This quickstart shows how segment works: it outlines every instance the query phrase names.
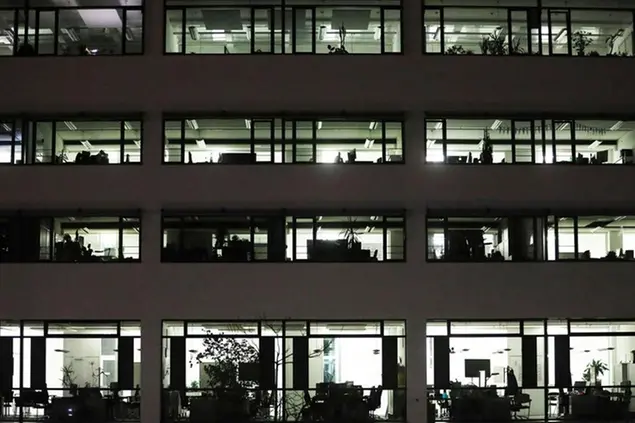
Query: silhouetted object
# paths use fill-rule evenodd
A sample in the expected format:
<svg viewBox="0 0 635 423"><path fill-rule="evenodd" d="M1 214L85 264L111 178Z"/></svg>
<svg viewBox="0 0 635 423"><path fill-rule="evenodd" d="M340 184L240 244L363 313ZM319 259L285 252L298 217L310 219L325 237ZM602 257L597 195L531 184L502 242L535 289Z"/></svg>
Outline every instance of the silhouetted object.
<svg viewBox="0 0 635 423"><path fill-rule="evenodd" d="M33 46L27 42L27 43L20 45L16 53L16 56L35 56L36 52Z"/></svg>

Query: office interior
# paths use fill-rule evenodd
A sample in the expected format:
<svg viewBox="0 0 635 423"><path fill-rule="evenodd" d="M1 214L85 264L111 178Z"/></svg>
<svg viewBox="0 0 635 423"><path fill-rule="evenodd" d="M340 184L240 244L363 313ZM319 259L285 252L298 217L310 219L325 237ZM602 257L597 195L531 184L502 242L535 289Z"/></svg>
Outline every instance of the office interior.
<svg viewBox="0 0 635 423"><path fill-rule="evenodd" d="M102 216L94 215L60 216L51 217L20 213L11 215L0 215L0 262L37 262L41 261L68 262L98 262L102 263L128 261L126 262L140 261L140 236L141 224L139 216Z"/></svg>
<svg viewBox="0 0 635 423"><path fill-rule="evenodd" d="M189 54L387 54L402 52L401 0L368 0L352 3L346 0L330 0L318 2L307 0L271 0L254 4L248 1L166 0L166 53Z"/></svg>
<svg viewBox="0 0 635 423"><path fill-rule="evenodd" d="M194 215L164 212L162 223L163 239L162 262L262 262L266 261L359 262L405 261L405 219L403 213L384 215L332 215L327 214L313 215L309 214L287 215L281 212L245 214L223 213Z"/></svg>
<svg viewBox="0 0 635 423"><path fill-rule="evenodd" d="M632 57L634 53L633 23L635 11L630 1L584 0L573 3L564 0L544 1L529 0L513 1L483 0L474 1L452 0L424 0L424 47L426 53L461 55L560 55L595 57Z"/></svg>
<svg viewBox="0 0 635 423"><path fill-rule="evenodd" d="M405 321L293 321L212 322L188 321L164 321L163 326L163 421L237 421L227 419L291 421L333 421L336 412L341 412L343 421L379 420L405 421L406 384Z"/></svg>
<svg viewBox="0 0 635 423"><path fill-rule="evenodd" d="M98 0L80 5L76 2L62 2L54 0L12 0L0 7L0 56L27 56L52 55L73 56L143 54L143 0L128 0L124 2L108 0Z"/></svg>
<svg viewBox="0 0 635 423"><path fill-rule="evenodd" d="M128 120L102 119L28 120L13 118L0 118L0 164L76 164L93 165L141 163L142 122L139 118Z"/></svg>
<svg viewBox="0 0 635 423"><path fill-rule="evenodd" d="M141 382L140 364L141 360L140 321L92 322L0 321L0 394L2 401L0 420L13 422L34 421L140 421Z"/></svg>
<svg viewBox="0 0 635 423"><path fill-rule="evenodd" d="M530 420L629 420L635 411L632 401L631 381L635 371L635 324L631 321L534 320L530 321L427 321L427 379L429 394L428 412L433 421L509 421L513 417Z"/></svg>
<svg viewBox="0 0 635 423"><path fill-rule="evenodd" d="M576 216L564 213L554 215L536 216L519 214L514 216L491 213L479 213L444 216L432 211L427 218L427 261L446 261L450 262L481 261L619 261L630 262L634 260L635 242L635 217L626 215L592 215Z"/></svg>
<svg viewBox="0 0 635 423"><path fill-rule="evenodd" d="M365 118L327 119L257 118L247 117L243 118L201 118L169 119L164 121L165 148L164 163L208 164L300 163L403 163L403 121Z"/></svg>
<svg viewBox="0 0 635 423"><path fill-rule="evenodd" d="M491 118L426 118L426 161L430 163L471 164L634 164L635 122L630 120L610 119L541 119L530 117L519 119Z"/></svg>

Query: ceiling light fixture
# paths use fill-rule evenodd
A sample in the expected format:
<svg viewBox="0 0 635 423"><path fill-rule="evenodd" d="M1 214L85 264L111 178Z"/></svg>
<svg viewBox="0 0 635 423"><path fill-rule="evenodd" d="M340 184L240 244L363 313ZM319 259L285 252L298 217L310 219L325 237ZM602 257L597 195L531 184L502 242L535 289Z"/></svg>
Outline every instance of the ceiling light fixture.
<svg viewBox="0 0 635 423"><path fill-rule="evenodd" d="M601 141L597 140L596 140L590 144L588 148L591 149L596 149L601 145Z"/></svg>
<svg viewBox="0 0 635 423"><path fill-rule="evenodd" d="M491 126L491 130L496 130L502 125L502 121L500 120L495 120Z"/></svg>
<svg viewBox="0 0 635 423"><path fill-rule="evenodd" d="M192 119L188 120L187 121L189 125L190 125L192 129L197 130L199 129L199 126L196 120Z"/></svg>
<svg viewBox="0 0 635 423"><path fill-rule="evenodd" d="M610 129L610 131L616 131L620 129L623 126L624 122L622 121L617 121Z"/></svg>
<svg viewBox="0 0 635 423"><path fill-rule="evenodd" d="M324 41L324 37L325 38L327 33L327 29L326 26L320 26L318 37L319 41Z"/></svg>
<svg viewBox="0 0 635 423"><path fill-rule="evenodd" d="M198 34L199 36L198 29L196 26L189 26L188 30L191 37L194 41L198 40Z"/></svg>
<svg viewBox="0 0 635 423"><path fill-rule="evenodd" d="M67 127L70 130L74 131L78 129L74 123L69 121L65 121L64 123Z"/></svg>
<svg viewBox="0 0 635 423"><path fill-rule="evenodd" d="M372 139L366 139L364 146L366 149L370 149L373 145L374 144L374 140Z"/></svg>
<svg viewBox="0 0 635 423"><path fill-rule="evenodd" d="M245 124L245 125L247 129L251 129L251 121L250 119L246 119L244 120Z"/></svg>
<svg viewBox="0 0 635 423"><path fill-rule="evenodd" d="M431 139L427 140L426 147L429 148L430 148L435 144L436 140L429 140Z"/></svg>
<svg viewBox="0 0 635 423"><path fill-rule="evenodd" d="M369 130L375 130L377 126L377 122L375 121L371 121L373 122L370 122L369 126Z"/></svg>
<svg viewBox="0 0 635 423"><path fill-rule="evenodd" d="M124 122L124 128L127 130L131 130L133 129L131 124L129 122L125 121Z"/></svg>
<svg viewBox="0 0 635 423"><path fill-rule="evenodd" d="M561 131L567 129L569 126L569 122L563 122L559 124L556 129L559 131Z"/></svg>
<svg viewBox="0 0 635 423"><path fill-rule="evenodd" d="M317 130L318 130L322 129L323 123L322 121L317 121Z"/></svg>
<svg viewBox="0 0 635 423"><path fill-rule="evenodd" d="M4 124L3 122L2 127L5 131L10 132L11 130L11 129L5 122Z"/></svg>
<svg viewBox="0 0 635 423"><path fill-rule="evenodd" d="M379 26L375 28L374 35L374 40L379 41L381 38L381 27Z"/></svg>
<svg viewBox="0 0 635 423"><path fill-rule="evenodd" d="M91 144L88 140L82 140L81 143L86 149L91 150L93 146Z"/></svg>
<svg viewBox="0 0 635 423"><path fill-rule="evenodd" d="M443 128L443 122L438 122L435 127L435 130L442 130Z"/></svg>
<svg viewBox="0 0 635 423"><path fill-rule="evenodd" d="M206 143L204 139L195 140L198 147L202 149L206 149Z"/></svg>

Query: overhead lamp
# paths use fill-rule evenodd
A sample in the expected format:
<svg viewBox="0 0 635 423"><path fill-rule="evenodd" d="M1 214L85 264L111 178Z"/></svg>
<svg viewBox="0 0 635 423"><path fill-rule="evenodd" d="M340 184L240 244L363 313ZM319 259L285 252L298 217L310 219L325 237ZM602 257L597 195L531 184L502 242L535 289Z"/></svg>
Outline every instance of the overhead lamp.
<svg viewBox="0 0 635 423"><path fill-rule="evenodd" d="M74 123L69 121L65 121L64 123L67 127L70 130L74 131L78 129Z"/></svg>
<svg viewBox="0 0 635 423"><path fill-rule="evenodd" d="M134 144L139 148L141 148L141 141L139 140L134 140Z"/></svg>
<svg viewBox="0 0 635 423"><path fill-rule="evenodd" d="M88 140L82 140L81 143L85 148L91 150L93 146L91 144Z"/></svg>
<svg viewBox="0 0 635 423"><path fill-rule="evenodd" d="M562 28L558 33L554 40L557 43L564 33L566 32L566 28Z"/></svg>
<svg viewBox="0 0 635 423"><path fill-rule="evenodd" d="M187 121L189 125L190 125L192 129L197 130L199 129L199 126L196 120L192 119L188 120Z"/></svg>
<svg viewBox="0 0 635 423"><path fill-rule="evenodd" d="M318 130L322 129L323 123L322 121L317 121L317 130Z"/></svg>
<svg viewBox="0 0 635 423"><path fill-rule="evenodd" d="M244 120L245 124L245 125L247 129L251 129L251 121L250 119L246 119Z"/></svg>
<svg viewBox="0 0 635 423"><path fill-rule="evenodd" d="M376 40L377 41L381 39L381 27L379 26L375 28L374 35L374 40Z"/></svg>
<svg viewBox="0 0 635 423"><path fill-rule="evenodd" d="M5 131L10 132L11 130L11 129L5 122L4 124L3 122L2 127Z"/></svg>
<svg viewBox="0 0 635 423"><path fill-rule="evenodd" d="M127 130L132 130L133 128L131 124L129 122L125 121L124 122L124 128Z"/></svg>
<svg viewBox="0 0 635 423"><path fill-rule="evenodd" d="M438 122L435 127L435 130L442 130L443 128L443 122Z"/></svg>
<svg viewBox="0 0 635 423"><path fill-rule="evenodd" d="M366 232L369 233L373 231L374 231L375 227L367 226L365 229Z"/></svg>
<svg viewBox="0 0 635 423"><path fill-rule="evenodd" d="M377 122L375 121L371 121L373 122L370 122L369 126L369 130L375 130L377 126Z"/></svg>
<svg viewBox="0 0 635 423"><path fill-rule="evenodd" d="M366 139L364 146L365 148L370 149L373 145L374 144L374 140L372 139Z"/></svg>
<svg viewBox="0 0 635 423"><path fill-rule="evenodd" d="M125 30L126 36L126 40L129 41L133 41L134 39L133 33L131 29L130 28L126 28L126 32Z"/></svg>
<svg viewBox="0 0 635 423"><path fill-rule="evenodd" d="M206 143L204 139L195 140L198 147L202 149L206 149Z"/></svg>
<svg viewBox="0 0 635 423"><path fill-rule="evenodd" d="M601 145L601 141L597 140L596 140L590 144L588 148L591 149L596 149Z"/></svg>
<svg viewBox="0 0 635 423"><path fill-rule="evenodd" d="M610 129L610 131L616 131L620 129L623 126L624 122L622 121L617 121Z"/></svg>
<svg viewBox="0 0 635 423"><path fill-rule="evenodd" d="M569 122L561 122L556 129L559 131L561 131L567 129L569 126Z"/></svg>
<svg viewBox="0 0 635 423"><path fill-rule="evenodd" d="M251 26L246 26L246 29L245 34L248 41L251 41Z"/></svg>
<svg viewBox="0 0 635 423"><path fill-rule="evenodd" d="M80 41L79 40L79 38L77 34L74 29L70 28L70 29L63 28L62 30L61 28L61 32L67 35L71 41L76 42Z"/></svg>
<svg viewBox="0 0 635 423"><path fill-rule="evenodd" d="M435 143L436 140L429 140L431 139L427 140L426 146L427 148L431 148Z"/></svg>
<svg viewBox="0 0 635 423"><path fill-rule="evenodd" d="M498 120L495 120L491 126L491 130L496 130L502 125L502 121L497 119Z"/></svg>
<svg viewBox="0 0 635 423"><path fill-rule="evenodd" d="M189 26L188 30L191 37L194 41L198 40L198 28L195 26Z"/></svg>

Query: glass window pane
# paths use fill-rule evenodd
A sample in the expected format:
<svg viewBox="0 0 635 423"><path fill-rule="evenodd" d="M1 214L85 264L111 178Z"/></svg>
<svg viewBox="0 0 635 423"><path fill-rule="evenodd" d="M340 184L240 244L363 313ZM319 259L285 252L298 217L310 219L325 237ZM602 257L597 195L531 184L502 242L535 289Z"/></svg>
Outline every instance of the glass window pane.
<svg viewBox="0 0 635 423"><path fill-rule="evenodd" d="M441 13L439 9L424 9L424 45L426 53L441 53L441 21L440 17Z"/></svg>
<svg viewBox="0 0 635 423"><path fill-rule="evenodd" d="M124 163L141 163L142 139L142 121L124 121L124 149L123 153Z"/></svg>
<svg viewBox="0 0 635 423"><path fill-rule="evenodd" d="M0 56L10 56L14 54L14 46L17 42L15 37L16 29L15 10L10 9L8 10L0 10Z"/></svg>
<svg viewBox="0 0 635 423"><path fill-rule="evenodd" d="M55 37L54 33L55 29L55 11L38 11L39 26L35 35L35 39L37 43L36 49L38 55L48 55L55 54Z"/></svg>
<svg viewBox="0 0 635 423"><path fill-rule="evenodd" d="M143 42L144 38L143 29L143 12L140 10L126 10L125 48L125 54L139 54L143 53Z"/></svg>
<svg viewBox="0 0 635 423"><path fill-rule="evenodd" d="M123 24L123 9L107 8L100 9L60 9L58 13L60 33L58 40L58 54L67 55L114 55L121 54L123 42L121 35L124 31Z"/></svg>
<svg viewBox="0 0 635 423"><path fill-rule="evenodd" d="M169 120L164 122L164 163L180 163L184 162L184 158L182 155L182 145L183 141L182 136L182 126L185 122L181 120Z"/></svg>
<svg viewBox="0 0 635 423"><path fill-rule="evenodd" d="M310 335L331 335L335 336L358 335L380 335L381 331L381 326L380 322L310 322Z"/></svg>
<svg viewBox="0 0 635 423"><path fill-rule="evenodd" d="M382 27L384 35L384 53L399 53L402 51L401 46L401 10L397 9L384 9L384 22Z"/></svg>
<svg viewBox="0 0 635 423"><path fill-rule="evenodd" d="M166 39L165 52L170 53L183 53L183 41L185 36L182 32L183 16L183 10L166 10L166 26L165 33Z"/></svg>
<svg viewBox="0 0 635 423"><path fill-rule="evenodd" d="M296 53L309 53L313 52L313 9L294 8L294 16L295 22L295 32L293 40Z"/></svg>

